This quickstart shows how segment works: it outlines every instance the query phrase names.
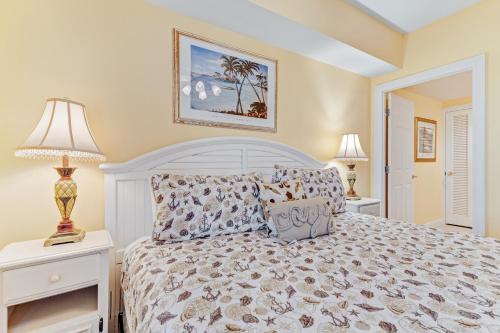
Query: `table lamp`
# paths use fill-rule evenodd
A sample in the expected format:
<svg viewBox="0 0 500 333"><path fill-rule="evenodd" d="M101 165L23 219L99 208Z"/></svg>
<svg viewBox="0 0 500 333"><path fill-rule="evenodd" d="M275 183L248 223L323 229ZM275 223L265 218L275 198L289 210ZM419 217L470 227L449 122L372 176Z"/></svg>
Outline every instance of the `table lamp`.
<svg viewBox="0 0 500 333"><path fill-rule="evenodd" d="M57 227L57 231L45 241L44 246L73 242L78 242L84 239L86 232L75 228L73 222L70 218L77 196L77 186L71 177L76 168L69 166L69 158L91 161L104 161L105 157L96 144L88 124L84 105L65 98L49 98L46 103L45 109L39 123L23 145L16 149L15 155L19 157L38 158L62 158L62 167L55 168L60 177L55 186L55 200L61 215L61 220Z"/></svg>
<svg viewBox="0 0 500 333"><path fill-rule="evenodd" d="M356 177L355 164L358 161L367 161L368 159L361 146L359 139L358 134L344 134L338 152L335 158L338 160L345 161L348 167L347 178L350 189L347 192L346 200L357 200L361 199L356 193L354 189L354 185L356 181Z"/></svg>

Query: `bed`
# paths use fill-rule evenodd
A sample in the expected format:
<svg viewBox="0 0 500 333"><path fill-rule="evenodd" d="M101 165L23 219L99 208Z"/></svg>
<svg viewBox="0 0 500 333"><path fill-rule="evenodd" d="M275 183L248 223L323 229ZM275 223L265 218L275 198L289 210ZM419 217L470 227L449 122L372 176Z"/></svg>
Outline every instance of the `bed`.
<svg viewBox="0 0 500 333"><path fill-rule="evenodd" d="M217 174L259 171L269 175L275 163L296 167L325 167L321 163L290 147L267 140L234 137L199 140L172 146L120 165L109 165L102 167L106 174L106 225L113 235L117 250L113 255L113 321L123 307L129 332L348 332L352 331L389 332L500 332L500 242L494 239L442 231L428 227L352 213L339 214L334 217L335 233L286 245L279 244L262 232L240 233L169 244L151 239L151 201L147 187L147 178L158 171Z"/></svg>

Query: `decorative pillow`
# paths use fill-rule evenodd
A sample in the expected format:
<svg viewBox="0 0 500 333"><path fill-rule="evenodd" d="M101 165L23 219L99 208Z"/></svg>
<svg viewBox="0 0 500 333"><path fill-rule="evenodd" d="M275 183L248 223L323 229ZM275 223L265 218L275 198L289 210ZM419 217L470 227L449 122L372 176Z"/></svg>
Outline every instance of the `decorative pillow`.
<svg viewBox="0 0 500 333"><path fill-rule="evenodd" d="M303 199L307 197L306 196L300 179L290 180L291 181L286 180L280 183L274 183L268 184L262 183L260 193L260 201L262 205L264 210L264 214L267 224L269 230L271 235L276 235L276 231L273 225L272 219L269 213L268 207L272 204Z"/></svg>
<svg viewBox="0 0 500 333"><path fill-rule="evenodd" d="M288 168L280 166L276 166L271 181L276 183L287 180L301 179L307 198L312 198L318 196L328 199L329 203L332 207L333 213L340 213L345 212L346 199L344 187L339 173L337 168L334 167L326 169L310 169Z"/></svg>
<svg viewBox="0 0 500 333"><path fill-rule="evenodd" d="M262 208L259 202L259 189L256 183L262 181L262 177L258 174L219 176L189 176L165 174L151 176L151 183L153 202L153 216L154 220L153 239L173 242L223 234L253 231L257 230L265 226Z"/></svg>
<svg viewBox="0 0 500 333"><path fill-rule="evenodd" d="M316 237L328 234L334 230L333 217L329 206L326 199L319 197L310 199L291 201L273 204L269 205L269 212L272 217L277 233L277 238L283 241L288 242Z"/></svg>

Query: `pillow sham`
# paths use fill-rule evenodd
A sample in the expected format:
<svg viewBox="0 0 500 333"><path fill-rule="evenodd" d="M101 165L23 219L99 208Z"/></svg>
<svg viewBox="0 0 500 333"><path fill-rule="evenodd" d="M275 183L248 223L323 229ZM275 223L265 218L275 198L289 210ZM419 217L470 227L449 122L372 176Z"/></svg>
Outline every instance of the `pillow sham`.
<svg viewBox="0 0 500 333"><path fill-rule="evenodd" d="M333 167L326 169L311 169L289 168L276 165L272 177L272 182L276 183L288 180L301 179L307 198L312 198L318 196L328 199L330 205L331 205L333 213L341 213L345 212L346 200L345 192L341 177L337 168Z"/></svg>
<svg viewBox="0 0 500 333"><path fill-rule="evenodd" d="M210 236L242 232L255 231L265 226L265 222L262 209L259 200L259 188L256 182L263 182L260 174L220 176L196 176L165 174L152 175L150 180L152 192L154 225L153 232L153 239L175 242Z"/></svg>
<svg viewBox="0 0 500 333"><path fill-rule="evenodd" d="M334 229L333 217L329 206L326 199L319 197L315 198L277 203L269 205L269 212L272 218L277 233L276 237L282 241L289 242L298 240L314 238L331 233Z"/></svg>
<svg viewBox="0 0 500 333"><path fill-rule="evenodd" d="M288 180L278 183L269 183L271 184L262 183L260 191L260 201L264 211L264 215L269 232L270 235L276 235L276 230L269 212L269 206L276 203L281 203L281 202L298 200L307 198L300 179L296 179L294 180Z"/></svg>

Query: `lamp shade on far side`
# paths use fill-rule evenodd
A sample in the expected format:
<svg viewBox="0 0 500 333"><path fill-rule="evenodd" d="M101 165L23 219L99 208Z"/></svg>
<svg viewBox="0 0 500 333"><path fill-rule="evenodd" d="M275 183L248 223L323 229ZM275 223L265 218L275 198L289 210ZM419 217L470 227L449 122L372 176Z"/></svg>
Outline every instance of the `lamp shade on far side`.
<svg viewBox="0 0 500 333"><path fill-rule="evenodd" d="M95 161L104 161L105 157L97 145L88 124L84 105L67 99L52 98L47 100L45 108L39 123L23 145L16 150L15 155L19 157L41 158L46 157L61 157L66 156L77 159Z"/></svg>
<svg viewBox="0 0 500 333"><path fill-rule="evenodd" d="M346 134L343 135L339 149L335 158L342 161L367 161L368 159L362 148L360 143L358 134Z"/></svg>

